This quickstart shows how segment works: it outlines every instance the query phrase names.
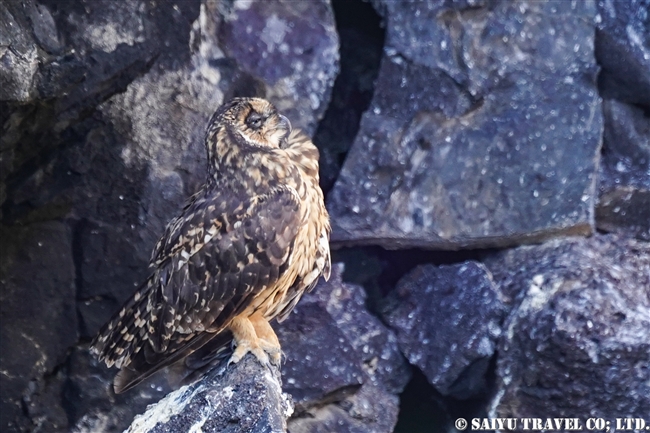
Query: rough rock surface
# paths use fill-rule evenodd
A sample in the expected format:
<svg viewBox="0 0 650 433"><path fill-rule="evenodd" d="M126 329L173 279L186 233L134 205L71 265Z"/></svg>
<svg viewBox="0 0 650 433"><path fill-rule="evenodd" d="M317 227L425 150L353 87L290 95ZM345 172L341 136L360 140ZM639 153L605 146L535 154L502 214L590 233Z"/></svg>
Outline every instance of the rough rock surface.
<svg viewBox="0 0 650 433"><path fill-rule="evenodd" d="M338 36L335 29L333 13L328 0L301 2L282 0L255 2L247 0L237 0L225 14L219 30L219 42L228 56L235 59L244 71L267 85L265 96L296 125L311 135L315 131L317 122L325 111L335 75L338 71Z"/></svg>
<svg viewBox="0 0 650 433"><path fill-rule="evenodd" d="M512 297L514 308L504 328L504 336L499 347L498 374L498 390L492 404L491 416L508 417L600 417L609 420L619 417L647 417L650 412L650 300L650 244L607 234L590 238L557 239L540 246L523 247L500 253L486 261L502 291Z"/></svg>
<svg viewBox="0 0 650 433"><path fill-rule="evenodd" d="M61 52L62 46L56 33L56 26L48 8L40 4L28 1L26 2L8 1L0 4L0 65L0 101L29 101L37 91L39 67L39 48L49 54ZM25 32L24 29L31 29L31 32Z"/></svg>
<svg viewBox="0 0 650 433"><path fill-rule="evenodd" d="M2 66L0 74L0 108L3 131L1 143L0 205L8 195L14 196L13 185L26 175L23 170L31 173L35 167L45 166L57 148L68 143L71 137L61 137L69 126L86 117L100 103L114 94L124 90L128 83L149 68L156 57L168 59L178 52L178 43L184 43L180 33L162 33L161 28L177 27L182 30L187 16L193 14L191 2L186 2L172 14L171 5L156 7L144 2L130 2L95 1L84 5L72 2L7 0L0 5L0 62ZM193 11L198 15L198 1Z"/></svg>
<svg viewBox="0 0 650 433"><path fill-rule="evenodd" d="M348 244L377 244L390 248L413 246L442 249L484 246L502 246L543 239L562 233L585 234L592 232L597 160L601 142L602 118L596 84L597 68L593 54L595 7L594 2L476 2L470 4L439 2L381 2L387 22L387 43L371 108L362 116L361 129L327 202L333 219L333 240Z"/></svg>
<svg viewBox="0 0 650 433"><path fill-rule="evenodd" d="M397 394L402 391L409 378L410 372L403 357L399 352L395 335L365 309L365 293L361 287L341 282L343 264L334 264L330 281L326 283L321 282L311 294L306 294L294 311L284 323L275 326L286 356L282 371L284 390L292 395L296 406L296 413L289 424L289 430L294 433L337 431L364 432L391 432L397 420L398 402Z"/></svg>
<svg viewBox="0 0 650 433"><path fill-rule="evenodd" d="M501 333L501 327L507 310L489 272L482 264L469 261L462 264L438 267L431 265L419 266L402 278L386 300L383 316L388 325L396 332L400 348L411 363L422 370L430 382L441 394L463 399L475 396L486 391L485 374Z"/></svg>
<svg viewBox="0 0 650 433"><path fill-rule="evenodd" d="M643 240L650 241L650 118L639 108L612 100L606 100L603 105L603 110L605 121L603 152L600 171L600 195L596 213L596 222L599 229L616 232L626 232Z"/></svg>
<svg viewBox="0 0 650 433"><path fill-rule="evenodd" d="M650 108L650 0L642 0L618 1L613 0L598 0L599 21L596 36L596 54L601 70L598 81L602 97L616 99L630 103L643 105Z"/></svg>
<svg viewBox="0 0 650 433"><path fill-rule="evenodd" d="M143 413L150 404L158 401L172 390L164 374L154 376L129 392L116 395L113 390L112 381L117 371L116 369L108 369L89 353L87 343L73 348L66 362L61 369L65 374L65 379L62 384L59 399L63 396L65 409L67 413L69 428L65 430L77 433L89 433L93 432L112 433L124 432L136 415ZM47 407L48 401L44 399L36 403L42 407ZM53 431L47 428L44 432Z"/></svg>
<svg viewBox="0 0 650 433"><path fill-rule="evenodd" d="M71 251L71 235L69 229L61 222L45 222L32 224L21 228L2 229L2 251L0 264L2 289L0 300L0 321L2 325L2 337L0 341L0 386L2 393L0 416L1 430L12 430L24 429L42 431L44 420L32 401L47 385L45 375L52 372L65 358L67 348L75 343L78 338L75 305L74 269ZM50 421L54 428L66 427L57 423L65 422L65 415L60 407L50 409L58 422ZM23 416L23 410L35 416L30 420Z"/></svg>
<svg viewBox="0 0 650 433"><path fill-rule="evenodd" d="M260 364L250 353L238 363L227 367L213 369L197 382L174 391L154 405L150 406L144 414L137 416L125 433L154 433L195 432L199 431L233 433L245 432L254 433L277 433L286 432L286 420L293 411L292 403L287 395L283 394L279 369L270 369Z"/></svg>
<svg viewBox="0 0 650 433"><path fill-rule="evenodd" d="M331 189L338 176L345 157L357 134L361 117L368 107L371 101L382 55L385 32L380 25L380 18L369 3L353 0L355 1L336 1L331 4L335 12L340 42L340 71L336 78L332 91L332 98L313 138L320 151L319 165L320 169L320 183L325 194Z"/></svg>

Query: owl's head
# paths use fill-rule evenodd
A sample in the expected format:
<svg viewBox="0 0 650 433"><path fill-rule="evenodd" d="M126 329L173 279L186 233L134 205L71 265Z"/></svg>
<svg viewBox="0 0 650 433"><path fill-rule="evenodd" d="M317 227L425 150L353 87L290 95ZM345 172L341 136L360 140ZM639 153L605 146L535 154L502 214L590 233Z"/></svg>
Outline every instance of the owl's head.
<svg viewBox="0 0 650 433"><path fill-rule="evenodd" d="M227 127L230 133L235 134L235 139L241 138L249 146L275 148L281 147L291 131L291 124L286 117L278 113L277 109L267 100L259 98L234 98L222 105L214 115L211 125L221 125Z"/></svg>

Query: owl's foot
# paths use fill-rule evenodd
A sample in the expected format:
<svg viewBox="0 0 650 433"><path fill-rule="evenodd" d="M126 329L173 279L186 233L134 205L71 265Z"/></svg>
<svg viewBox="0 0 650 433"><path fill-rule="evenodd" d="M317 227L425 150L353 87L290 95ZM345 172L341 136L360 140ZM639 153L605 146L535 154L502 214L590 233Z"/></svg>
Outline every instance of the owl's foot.
<svg viewBox="0 0 650 433"><path fill-rule="evenodd" d="M280 365L281 355L281 350L278 339L273 330L265 319L256 315L249 317L236 317L229 326L229 328L233 334L236 347L227 365L239 362L249 352L253 354L261 364L271 368L271 364Z"/></svg>
<svg viewBox="0 0 650 433"><path fill-rule="evenodd" d="M275 365L280 366L282 355L283 355L279 341L277 336L267 320L260 315L255 314L249 318L255 330L256 334L260 340L260 347L269 355L271 362Z"/></svg>

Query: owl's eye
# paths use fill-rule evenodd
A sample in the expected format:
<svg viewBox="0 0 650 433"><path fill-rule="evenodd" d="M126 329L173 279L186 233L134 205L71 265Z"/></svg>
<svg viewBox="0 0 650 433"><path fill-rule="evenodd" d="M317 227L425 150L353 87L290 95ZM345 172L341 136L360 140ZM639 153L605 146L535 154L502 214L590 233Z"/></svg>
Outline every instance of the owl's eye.
<svg viewBox="0 0 650 433"><path fill-rule="evenodd" d="M254 129L259 129L262 125L264 119L263 118L260 114L256 112L251 112L248 116L245 121L248 126Z"/></svg>

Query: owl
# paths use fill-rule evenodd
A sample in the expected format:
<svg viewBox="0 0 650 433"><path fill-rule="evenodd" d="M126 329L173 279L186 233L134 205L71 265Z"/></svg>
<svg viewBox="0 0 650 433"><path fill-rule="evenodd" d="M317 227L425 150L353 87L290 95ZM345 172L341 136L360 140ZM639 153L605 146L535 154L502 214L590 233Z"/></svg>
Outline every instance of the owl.
<svg viewBox="0 0 650 433"><path fill-rule="evenodd" d="M287 317L303 294L313 289L320 277L329 278L331 266L329 245L330 225L319 183L318 151L309 138L297 130L292 130L290 122L267 100L256 98L235 98L220 106L209 122L205 136L207 155L207 177L204 184L188 201L179 216L170 221L152 253L149 277L100 331L91 344L91 351L109 367L119 368L113 384L116 393L124 392L162 368L178 363L205 346L215 350L235 342L229 363L236 363L250 351L262 364L279 363L281 355L279 340L269 323L274 317L280 321Z"/></svg>

